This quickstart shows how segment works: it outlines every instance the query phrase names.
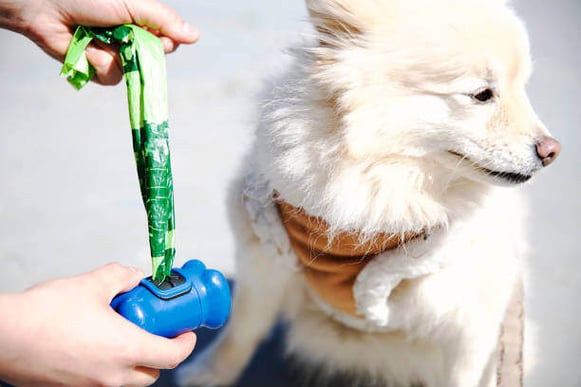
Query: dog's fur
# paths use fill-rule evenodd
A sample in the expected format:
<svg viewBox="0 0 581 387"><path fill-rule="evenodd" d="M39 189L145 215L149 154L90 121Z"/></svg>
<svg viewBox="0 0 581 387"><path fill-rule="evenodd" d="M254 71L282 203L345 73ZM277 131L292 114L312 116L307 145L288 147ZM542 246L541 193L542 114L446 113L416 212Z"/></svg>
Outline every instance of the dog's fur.
<svg viewBox="0 0 581 387"><path fill-rule="evenodd" d="M330 375L338 371L390 386L463 387L495 385L495 352L499 331L513 286L522 274L521 258L524 245L522 200L513 186L526 180L543 167L534 146L549 134L530 106L524 88L531 71L528 42L524 27L504 0L306 0L315 36L293 49L294 61L285 74L271 83L256 138L249 160L231 195L232 222L238 242L238 273L232 317L227 327L213 347L179 371L180 384L222 385L234 382L280 314L288 323L287 350L307 367L316 366ZM356 231L366 238L382 233L428 232L431 236L378 256L384 261L433 262L435 269L406 279L387 300L390 312L388 328L380 331L351 328L334 318L307 292L301 269L283 235L274 203L275 193L287 202L329 223L331 234L341 231Z"/></svg>

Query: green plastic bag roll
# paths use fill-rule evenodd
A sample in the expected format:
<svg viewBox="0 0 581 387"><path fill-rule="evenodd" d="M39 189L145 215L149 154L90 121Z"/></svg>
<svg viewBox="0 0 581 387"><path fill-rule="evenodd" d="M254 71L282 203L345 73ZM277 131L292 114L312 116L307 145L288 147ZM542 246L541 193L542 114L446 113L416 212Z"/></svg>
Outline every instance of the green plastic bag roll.
<svg viewBox="0 0 581 387"><path fill-rule="evenodd" d="M175 221L172 179L168 138L168 111L165 58L161 42L157 37L143 29L134 25L124 25L111 28L90 28L82 26L76 30L68 50L61 73L77 89L82 88L94 75L94 70L86 59L85 52L87 45L95 38L107 44L117 43L120 47L120 51L127 88L128 105L134 152L142 197L147 213L153 280L161 282L170 274L175 254Z"/></svg>

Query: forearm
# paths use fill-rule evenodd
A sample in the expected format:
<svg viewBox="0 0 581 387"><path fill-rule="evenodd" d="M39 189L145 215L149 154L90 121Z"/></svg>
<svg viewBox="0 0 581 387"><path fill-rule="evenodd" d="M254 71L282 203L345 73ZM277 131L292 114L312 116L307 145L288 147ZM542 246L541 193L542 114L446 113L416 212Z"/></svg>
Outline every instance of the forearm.
<svg viewBox="0 0 581 387"><path fill-rule="evenodd" d="M21 294L0 294L0 348L3 348L0 352L0 380L12 383L16 383L21 381L20 373L21 365L26 359L21 358L22 348L28 345L23 339L30 333L28 327L22 324L27 324L27 319L25 316L25 307L21 301Z"/></svg>

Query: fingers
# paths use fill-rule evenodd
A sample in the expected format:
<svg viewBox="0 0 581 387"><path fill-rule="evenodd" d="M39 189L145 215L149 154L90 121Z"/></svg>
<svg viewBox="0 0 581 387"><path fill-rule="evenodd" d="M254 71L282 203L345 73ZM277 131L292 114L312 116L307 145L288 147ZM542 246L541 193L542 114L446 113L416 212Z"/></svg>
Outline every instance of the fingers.
<svg viewBox="0 0 581 387"><path fill-rule="evenodd" d="M162 43L165 54L174 52L179 46L179 44L172 40L166 37L161 36L160 39Z"/></svg>
<svg viewBox="0 0 581 387"><path fill-rule="evenodd" d="M122 80L123 76L122 66L120 60L119 54L114 51L111 47L104 45L95 45L91 44L87 47L86 54L87 58L90 64L94 67L96 76L95 82L105 85L114 85L118 83Z"/></svg>
<svg viewBox="0 0 581 387"><path fill-rule="evenodd" d="M153 384L158 379L160 375L160 371L158 369L154 369L143 367L135 367L133 371L129 380L122 385L129 387L136 386L149 386Z"/></svg>
<svg viewBox="0 0 581 387"><path fill-rule="evenodd" d="M149 335L149 340L142 340L143 346L139 352L142 354L142 360L138 365L148 368L161 369L174 369L190 355L194 348L196 341L196 335L192 332L188 332L170 340L159 336Z"/></svg>
<svg viewBox="0 0 581 387"><path fill-rule="evenodd" d="M113 48L102 43L95 42L95 44L91 44L87 47L86 54L88 60L95 70L95 77L94 81L103 85L117 85L123 78L123 73L121 59L118 53ZM170 39L165 37L160 38L165 53L170 53L175 51L179 46L179 44Z"/></svg>
<svg viewBox="0 0 581 387"><path fill-rule="evenodd" d="M184 43L188 44L196 42L199 38L199 34L197 30L182 19L175 10L164 4L159 3L154 0L129 0L125 2L134 22L138 24L160 32L161 35L165 36L176 43Z"/></svg>
<svg viewBox="0 0 581 387"><path fill-rule="evenodd" d="M171 53L175 51L179 46L179 43L167 37L162 35L159 31L143 26L142 28L146 30L159 38L162 44L165 53Z"/></svg>
<svg viewBox="0 0 581 387"><path fill-rule="evenodd" d="M94 81L103 85L117 85L123 78L123 73L121 59L118 53L117 47L107 45L96 40L88 46L86 51L86 55L89 62L95 69L95 77ZM165 53L172 53L179 47L179 43L165 36L159 36Z"/></svg>
<svg viewBox="0 0 581 387"><path fill-rule="evenodd" d="M129 291L139 284L144 275L139 269L127 267L117 263L111 263L84 275L92 277L97 285L99 294L106 298L105 302L109 303L113 298L117 294Z"/></svg>

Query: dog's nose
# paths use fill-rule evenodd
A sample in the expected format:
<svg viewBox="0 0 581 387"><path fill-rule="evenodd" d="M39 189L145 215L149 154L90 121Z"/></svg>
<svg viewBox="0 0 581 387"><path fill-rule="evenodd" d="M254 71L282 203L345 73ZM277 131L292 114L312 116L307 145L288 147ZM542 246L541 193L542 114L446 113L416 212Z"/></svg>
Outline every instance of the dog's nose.
<svg viewBox="0 0 581 387"><path fill-rule="evenodd" d="M536 152L544 167L547 166L553 162L561 151L561 146L560 142L553 138L548 136L543 136L536 144Z"/></svg>

